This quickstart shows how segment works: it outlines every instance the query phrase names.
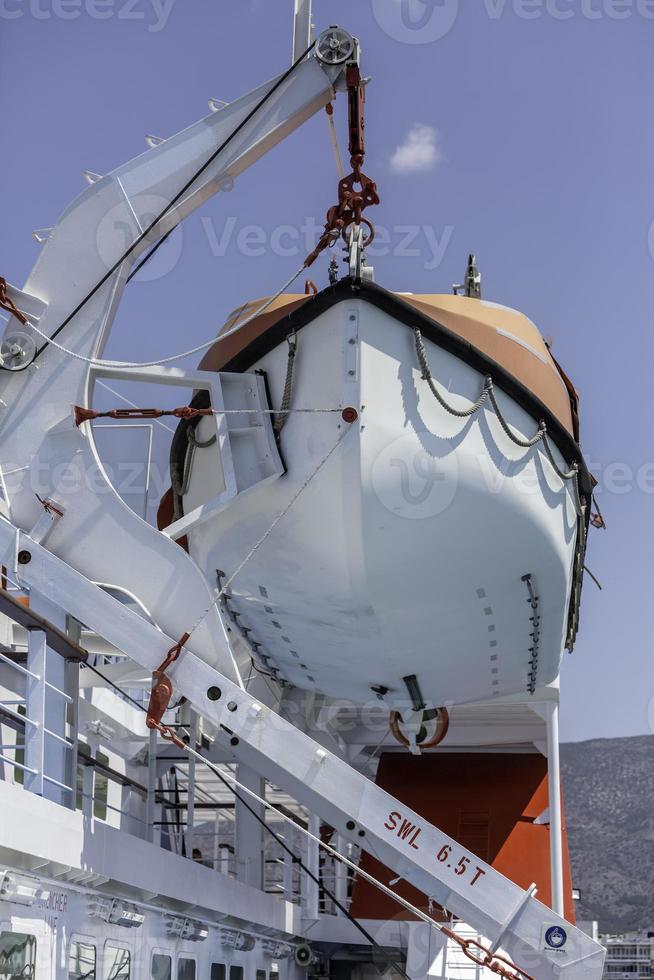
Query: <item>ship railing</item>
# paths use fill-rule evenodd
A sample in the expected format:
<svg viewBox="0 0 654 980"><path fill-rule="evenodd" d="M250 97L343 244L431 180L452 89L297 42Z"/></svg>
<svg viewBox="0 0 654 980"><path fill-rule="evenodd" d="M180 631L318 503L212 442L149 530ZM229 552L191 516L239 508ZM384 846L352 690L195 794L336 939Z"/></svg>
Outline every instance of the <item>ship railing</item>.
<svg viewBox="0 0 654 980"><path fill-rule="evenodd" d="M56 651L63 660L50 669L57 682L47 678L48 663L46 656L49 624L26 607L24 596L0 587L0 610L11 620L29 626L27 650L14 645L3 645L0 651L0 664L4 669L4 680L0 690L0 725L3 732L14 732L12 741L0 740L0 763L14 771L13 781L41 794L45 785L53 789L55 798L62 795L69 802L74 794L73 779L76 763L76 740L68 736L67 715L74 715L76 711L75 695L66 690L66 659L80 659L80 651L71 639L70 644L58 642Z"/></svg>
<svg viewBox="0 0 654 980"><path fill-rule="evenodd" d="M71 809L81 809L86 817L105 821L121 830L193 860L206 866L236 879L251 880L249 858L238 855L234 802L207 792L203 764L197 762L197 772L190 778L191 762L184 757L169 759L170 748L152 732L146 769L141 779L135 778L129 763L114 752L110 718L89 721L84 715L80 731L80 661L101 667L113 661L111 655L90 653L77 643L85 628L56 609L46 609L47 620L28 604L28 596L0 589L0 610L7 618L4 636L0 633L0 777ZM320 877L319 889L273 838L265 839L262 890L327 916L341 914L329 894L335 895L342 906L349 907L352 874L330 857L322 860L306 840L289 828L280 826L278 832ZM197 724L196 734L201 734L202 720L179 716L185 726ZM167 782L171 762L182 778ZM315 819L294 804L301 822ZM148 695L141 689L128 692L142 699ZM353 845L343 845L352 860ZM278 788L270 786L265 792L280 794Z"/></svg>

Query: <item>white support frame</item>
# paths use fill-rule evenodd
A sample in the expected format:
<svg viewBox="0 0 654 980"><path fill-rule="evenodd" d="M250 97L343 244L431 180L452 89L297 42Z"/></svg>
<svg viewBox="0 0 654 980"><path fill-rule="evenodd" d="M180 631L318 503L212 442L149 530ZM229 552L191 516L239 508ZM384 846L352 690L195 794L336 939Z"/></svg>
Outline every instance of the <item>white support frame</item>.
<svg viewBox="0 0 654 980"><path fill-rule="evenodd" d="M312 0L294 0L293 48L292 53L292 64L296 62L307 48L311 42L312 26Z"/></svg>
<svg viewBox="0 0 654 980"><path fill-rule="evenodd" d="M184 387L209 391L211 408L218 411L225 408L222 386L219 373L196 370L188 370L175 367L158 367L136 368L99 365L92 365L90 372L91 381L97 377L136 382ZM164 533L175 540L201 524L227 505L237 494L237 487L233 464L226 415L215 414L217 439L213 450L220 458L225 480L225 489L216 495L209 501L187 514L180 520L166 528Z"/></svg>
<svg viewBox="0 0 654 980"><path fill-rule="evenodd" d="M45 741L45 698L46 688L45 681L47 646L46 633L41 630L29 630L28 638L27 667L30 673L26 678L26 689L25 758L24 788L38 795L43 795L44 785Z"/></svg>
<svg viewBox="0 0 654 980"><path fill-rule="evenodd" d="M245 378L256 386L259 402L264 408L266 397L264 380L258 375L233 375L223 372L214 372L161 366L137 368L111 365L93 365L90 370L90 381L100 377L116 380L165 385L207 390L210 396L210 404L215 413L217 439L213 450L217 455L224 475L225 488L208 501L200 505L164 529L162 533L176 541L201 525L226 507L239 492L237 482L231 446L228 417L220 411L226 408L223 383L229 383L230 377L241 380ZM269 423L265 430L268 435L268 448L271 454L277 455L272 428ZM278 470L271 476L260 481L254 487L260 487L281 475L283 468L280 461ZM248 493L247 489L239 491L242 495Z"/></svg>
<svg viewBox="0 0 654 980"><path fill-rule="evenodd" d="M502 936L503 949L538 979L600 980L605 952L601 946L478 858L300 731L187 649L169 672L177 692L184 694L196 710L226 734L236 760L253 769L325 819L340 835L357 843L410 883L478 930L492 942ZM79 619L148 670L156 669L174 640L124 606L2 518L0 522L0 562L15 568L16 548L30 552L30 562L18 566L21 583L38 596L40 592ZM549 948L546 937L552 926L565 932L564 947Z"/></svg>
<svg viewBox="0 0 654 980"><path fill-rule="evenodd" d="M51 551L93 580L104 580L137 596L163 631L178 637L213 599L213 587L187 553L173 541L199 525L229 500L236 489L231 483L223 496L210 501L161 534L128 507L115 490L87 433L74 427L70 403L89 408L93 382L91 367L101 358L132 267L147 250L225 186L225 176L231 182L327 104L344 85L345 65L326 65L312 54L291 72L286 71L160 143L91 184L63 211L22 289L8 285L8 293L42 334L32 337L37 348L65 323L62 349L45 344L37 360L23 370L0 372L0 482L14 525L32 529L43 516L41 504L23 484L38 472L40 492L65 512L65 519L45 526ZM213 608L193 635L193 649L236 679L242 679L218 610ZM104 373L153 381L180 385L183 371L105 363ZM260 468L263 478L274 479L275 456ZM81 478L68 481L57 477L70 467ZM218 419L219 444L229 426L224 417ZM15 317L8 318L7 336L20 328ZM141 232L151 224L153 214L163 215L145 237ZM126 255L124 230L128 229L133 248ZM169 583L176 582L172 602ZM85 476L93 472L93 487Z"/></svg>
<svg viewBox="0 0 654 980"><path fill-rule="evenodd" d="M93 438L97 448L97 442L95 439L95 432L107 429L117 430L145 430L147 433L147 445L144 481L143 507L142 518L147 521L147 513L149 501L150 478L152 465L153 437L153 427L152 423L143 423L124 421L126 422L104 422L101 424L92 423Z"/></svg>
<svg viewBox="0 0 654 980"><path fill-rule="evenodd" d="M548 778L550 850L552 908L563 917L564 914L563 853L563 833L560 776L559 719L559 699L546 703L546 714Z"/></svg>

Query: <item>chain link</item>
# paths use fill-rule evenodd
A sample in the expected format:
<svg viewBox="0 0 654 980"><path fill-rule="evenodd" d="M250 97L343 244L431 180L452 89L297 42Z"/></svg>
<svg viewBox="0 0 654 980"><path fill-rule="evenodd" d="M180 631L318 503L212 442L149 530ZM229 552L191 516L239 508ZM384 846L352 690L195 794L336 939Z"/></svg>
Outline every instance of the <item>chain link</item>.
<svg viewBox="0 0 654 980"><path fill-rule="evenodd" d="M534 978L504 956L494 953L478 941L473 939L464 939L448 928L442 927L440 931L460 946L465 956L477 965L486 968L507 980L534 980ZM476 948L482 955L475 953Z"/></svg>

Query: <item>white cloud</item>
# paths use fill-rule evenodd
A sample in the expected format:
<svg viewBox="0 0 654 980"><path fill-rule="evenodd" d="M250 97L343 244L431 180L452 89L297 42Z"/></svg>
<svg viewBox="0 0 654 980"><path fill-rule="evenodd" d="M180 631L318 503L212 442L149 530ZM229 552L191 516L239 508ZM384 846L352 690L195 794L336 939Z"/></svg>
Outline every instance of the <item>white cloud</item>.
<svg viewBox="0 0 654 980"><path fill-rule="evenodd" d="M438 133L433 127L419 123L414 123L410 128L404 141L397 146L391 157L390 162L391 169L398 174L405 174L430 170L441 161L442 155L438 142Z"/></svg>

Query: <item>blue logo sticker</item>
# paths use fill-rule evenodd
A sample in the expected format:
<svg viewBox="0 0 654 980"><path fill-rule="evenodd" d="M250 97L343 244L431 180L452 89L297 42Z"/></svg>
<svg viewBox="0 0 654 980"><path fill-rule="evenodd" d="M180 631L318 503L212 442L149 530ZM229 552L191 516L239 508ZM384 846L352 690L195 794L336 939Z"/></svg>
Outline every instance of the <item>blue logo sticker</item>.
<svg viewBox="0 0 654 980"><path fill-rule="evenodd" d="M567 933L561 926L553 926L548 929L545 934L545 942L550 948L557 949L561 949L565 944L567 940Z"/></svg>

